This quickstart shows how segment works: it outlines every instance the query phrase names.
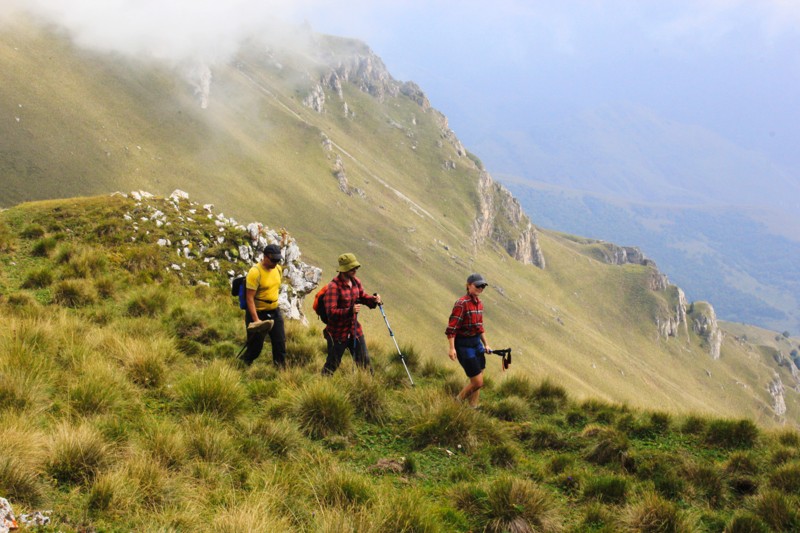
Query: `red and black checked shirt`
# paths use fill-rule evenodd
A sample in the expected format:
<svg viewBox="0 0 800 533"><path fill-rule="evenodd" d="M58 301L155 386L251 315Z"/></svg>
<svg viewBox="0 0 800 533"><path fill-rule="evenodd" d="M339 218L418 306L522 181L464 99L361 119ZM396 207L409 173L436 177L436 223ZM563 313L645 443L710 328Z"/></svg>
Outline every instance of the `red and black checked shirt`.
<svg viewBox="0 0 800 533"><path fill-rule="evenodd" d="M371 308L375 308L378 300L365 292L361 283L356 277L352 279L352 286L347 286L347 281L340 276L336 276L329 284L327 291L324 295L323 300L327 315L327 323L324 334L336 341L345 341L353 336L354 326L353 305L361 302ZM355 334L357 338L364 334L361 325L356 320L355 327Z"/></svg>
<svg viewBox="0 0 800 533"><path fill-rule="evenodd" d="M483 306L481 301L477 296L473 297L468 294L456 300L445 332L448 338L459 336L475 336L484 333L482 320Z"/></svg>

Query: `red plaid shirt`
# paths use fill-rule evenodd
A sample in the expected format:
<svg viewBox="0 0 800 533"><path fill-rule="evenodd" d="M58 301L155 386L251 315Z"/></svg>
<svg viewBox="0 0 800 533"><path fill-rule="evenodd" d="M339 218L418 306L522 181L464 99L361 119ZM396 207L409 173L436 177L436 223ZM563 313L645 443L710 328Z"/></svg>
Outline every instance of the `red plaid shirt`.
<svg viewBox="0 0 800 533"><path fill-rule="evenodd" d="M445 332L448 338L459 336L475 336L484 333L482 320L483 306L478 296L472 297L468 294L456 300Z"/></svg>
<svg viewBox="0 0 800 533"><path fill-rule="evenodd" d="M345 341L353 336L354 328L356 337L363 335L362 327L355 318L352 307L357 303L362 303L373 309L377 306L377 298L366 293L360 281L356 278L352 278L352 286L348 286L347 281L342 276L338 276L331 281L323 298L328 320L323 333L337 341Z"/></svg>

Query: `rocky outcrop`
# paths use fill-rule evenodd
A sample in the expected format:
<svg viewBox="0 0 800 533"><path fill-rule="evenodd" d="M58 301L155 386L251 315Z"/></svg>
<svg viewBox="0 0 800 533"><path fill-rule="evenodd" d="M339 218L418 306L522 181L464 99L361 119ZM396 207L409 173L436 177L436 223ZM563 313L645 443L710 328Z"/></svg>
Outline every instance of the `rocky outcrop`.
<svg viewBox="0 0 800 533"><path fill-rule="evenodd" d="M780 417L784 416L786 412L785 391L780 375L774 372L772 380L767 384L767 389L772 401L771 406L775 414Z"/></svg>
<svg viewBox="0 0 800 533"><path fill-rule="evenodd" d="M723 337L723 333L718 324L714 309L711 305L706 302L694 302L691 306L689 313L691 317L692 330L703 339L707 343L711 357L715 360L719 359Z"/></svg>
<svg viewBox="0 0 800 533"><path fill-rule="evenodd" d="M656 324L660 337L666 338L671 337L677 337L682 328L688 339L688 331L686 310L688 306L688 302L682 289L674 286L677 296L677 301L674 306L670 311L667 316L663 317L656 316ZM666 288L659 290L666 290Z"/></svg>
<svg viewBox="0 0 800 533"><path fill-rule="evenodd" d="M151 194L143 191L135 191L129 194L136 201L132 213L123 213L123 219L129 221L137 231L148 232L148 228L164 228L168 226L173 230L169 239L163 237L156 242L158 246L174 248L177 261L169 268L179 276L192 270L186 266L191 261L205 266L206 271L220 271L224 263L229 279L245 274L254 263L261 260L263 248L268 244L277 244L281 246L284 259L284 278L279 297L280 308L286 317L308 323L302 309L304 298L316 288L321 277L322 269L303 263L298 243L284 230L273 230L256 221L244 226L221 214L214 214L214 205L208 204L201 206L190 201L187 193L176 189L167 200L159 200ZM198 218L212 220L217 233L213 236L191 229ZM218 249L220 245L227 247L222 256L209 253L213 248ZM208 284L201 280L186 280L191 283Z"/></svg>
<svg viewBox="0 0 800 533"><path fill-rule="evenodd" d="M523 211L518 201L501 185L495 182L487 172L481 170L478 186L479 203L478 213L472 227L472 244L476 248L490 241L498 244L511 256L524 264L531 264L545 269L545 259L542 253L535 228Z"/></svg>

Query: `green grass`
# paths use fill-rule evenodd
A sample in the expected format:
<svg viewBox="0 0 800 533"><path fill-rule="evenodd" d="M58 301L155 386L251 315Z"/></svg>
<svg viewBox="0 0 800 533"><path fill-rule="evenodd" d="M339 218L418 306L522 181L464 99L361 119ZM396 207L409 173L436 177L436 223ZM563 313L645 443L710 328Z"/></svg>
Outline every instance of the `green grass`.
<svg viewBox="0 0 800 533"><path fill-rule="evenodd" d="M649 291L650 268L609 266L586 256L588 242L542 230L540 240L549 268L542 270L514 262L498 244L519 231L505 219L496 224L496 240L473 246L470 231L478 210L478 171L472 159L458 156L438 116L401 97L379 101L346 84L345 98L357 115L345 118L333 103L323 115L299 105L312 64L288 62L283 70L261 63L263 55L242 52L240 65L214 71L215 94L226 95L202 112L168 71L154 65L132 65L77 51L65 40L28 29L13 46L0 47L0 65L16 75L0 87L0 109L24 95L31 100L24 122L1 125L4 141L35 169L4 157L0 169L8 182L0 199L5 207L36 196L25 184L57 197L101 193L105 196L26 203L0 213L0 422L0 486L19 514L34 509L56 509L58 530L402 531L543 530L591 531L724 529L763 523L777 530L797 527L797 432L765 429L798 420L799 400L788 391L786 419L774 417L765 385L777 371L785 384L793 382L788 368L774 364L775 351L726 337L721 360L711 361L695 334L663 339L655 327L674 307L675 291ZM199 205L158 199L139 203L107 192L142 188L164 195L177 187L239 219L249 217L292 230L308 262L324 268L323 281L333 276L336 257L345 250L357 253L366 290L379 293L417 385L412 389L379 311L361 312L376 374L358 373L348 358L330 381L318 375L325 351L320 324L287 323L289 369L275 371L266 353L248 370L237 369L232 358L243 340L241 315L228 292L227 271L241 272L250 265L236 258L245 232L228 227L223 233ZM451 399L467 380L446 355L444 324L469 272L484 272L491 284L483 296L487 331L492 347L514 347L514 363L506 373L489 357L481 410L473 411ZM350 185L367 195L344 196L331 176L332 160L342 156ZM158 240L188 241L198 260L188 260ZM322 146L322 131L339 146L328 153ZM240 74L246 68L271 97ZM167 213L170 225L156 224L155 212ZM456 161L456 170L444 170L444 160ZM489 199L508 199L495 188Z"/></svg>

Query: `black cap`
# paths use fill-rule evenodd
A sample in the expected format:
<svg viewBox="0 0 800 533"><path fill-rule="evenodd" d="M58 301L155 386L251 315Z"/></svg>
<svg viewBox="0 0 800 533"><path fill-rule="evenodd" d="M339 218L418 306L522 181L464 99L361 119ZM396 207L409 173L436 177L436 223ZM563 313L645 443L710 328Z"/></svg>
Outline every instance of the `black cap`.
<svg viewBox="0 0 800 533"><path fill-rule="evenodd" d="M470 275L467 279L467 284L473 284L476 286L484 286L488 285L488 284L481 274L475 273Z"/></svg>
<svg viewBox="0 0 800 533"><path fill-rule="evenodd" d="M270 244L265 246L263 250L263 254L268 257L274 262L280 262L282 259L282 255L281 250L279 246L275 244Z"/></svg>

